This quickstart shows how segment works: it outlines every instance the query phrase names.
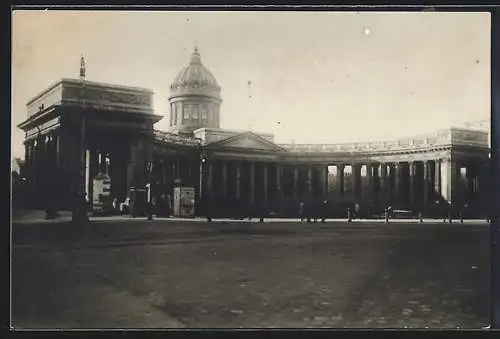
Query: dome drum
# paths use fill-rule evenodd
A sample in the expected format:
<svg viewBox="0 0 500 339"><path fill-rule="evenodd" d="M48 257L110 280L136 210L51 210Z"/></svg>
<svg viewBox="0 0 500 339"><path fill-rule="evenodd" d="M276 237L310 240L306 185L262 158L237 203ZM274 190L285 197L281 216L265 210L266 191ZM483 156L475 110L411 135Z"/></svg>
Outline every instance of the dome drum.
<svg viewBox="0 0 500 339"><path fill-rule="evenodd" d="M175 78L170 87L170 94L168 98L170 109L170 128L173 132L191 134L194 130L205 127L219 128L220 120L221 89L212 73L201 64L201 56L196 48L191 57L189 65L183 68Z"/></svg>
<svg viewBox="0 0 500 339"><path fill-rule="evenodd" d="M220 102L221 100L220 93L220 89L216 90L209 88L196 88L182 87L178 87L171 90L170 97L169 95L168 100L172 100L176 99L180 97L200 97L200 98L204 97L208 99L214 99Z"/></svg>

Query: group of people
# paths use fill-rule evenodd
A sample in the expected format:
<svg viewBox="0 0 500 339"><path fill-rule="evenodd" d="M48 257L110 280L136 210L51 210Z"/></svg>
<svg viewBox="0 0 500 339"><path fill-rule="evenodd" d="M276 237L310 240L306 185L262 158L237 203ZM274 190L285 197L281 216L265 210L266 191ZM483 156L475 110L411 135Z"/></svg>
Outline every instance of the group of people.
<svg viewBox="0 0 500 339"><path fill-rule="evenodd" d="M172 203L169 194L161 194L158 198L152 197L151 201L144 201L144 206L139 207L134 205L133 201L130 197L126 197L123 202L118 202L117 198L112 198L112 205L113 213L124 215L134 214L133 208L136 208L136 210L144 210L144 212L148 214L152 213L162 217L166 217L171 216L173 211L172 207Z"/></svg>
<svg viewBox="0 0 500 339"><path fill-rule="evenodd" d="M328 200L324 200L320 202L305 203L303 200L299 204L299 216L302 223L305 219L308 222L314 221L315 223L320 218L324 223L328 213Z"/></svg>

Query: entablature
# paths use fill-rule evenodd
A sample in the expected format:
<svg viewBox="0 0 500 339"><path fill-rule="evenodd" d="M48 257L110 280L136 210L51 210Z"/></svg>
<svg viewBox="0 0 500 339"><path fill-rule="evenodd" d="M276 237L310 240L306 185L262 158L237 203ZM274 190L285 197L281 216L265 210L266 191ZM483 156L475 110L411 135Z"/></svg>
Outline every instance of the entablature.
<svg viewBox="0 0 500 339"><path fill-rule="evenodd" d="M152 98L153 94L151 90L140 88L98 83L84 80L66 79L62 79L28 102L27 107L28 118L37 115L46 107L61 105L74 105L86 108L92 108L134 114L132 113L153 114Z"/></svg>

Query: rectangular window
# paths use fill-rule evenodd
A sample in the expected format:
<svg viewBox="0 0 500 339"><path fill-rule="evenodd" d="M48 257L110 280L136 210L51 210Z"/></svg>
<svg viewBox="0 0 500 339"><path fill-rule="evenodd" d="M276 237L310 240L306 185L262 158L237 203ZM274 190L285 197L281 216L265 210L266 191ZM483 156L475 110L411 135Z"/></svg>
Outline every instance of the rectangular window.
<svg viewBox="0 0 500 339"><path fill-rule="evenodd" d="M183 118L184 120L189 119L190 115L191 105L187 105L184 107Z"/></svg>
<svg viewBox="0 0 500 339"><path fill-rule="evenodd" d="M194 106L193 109L193 118L194 120L198 120L199 114L199 110L198 106Z"/></svg>
<svg viewBox="0 0 500 339"><path fill-rule="evenodd" d="M206 120L207 118L207 113L205 109L203 109L201 113L201 118L202 120Z"/></svg>

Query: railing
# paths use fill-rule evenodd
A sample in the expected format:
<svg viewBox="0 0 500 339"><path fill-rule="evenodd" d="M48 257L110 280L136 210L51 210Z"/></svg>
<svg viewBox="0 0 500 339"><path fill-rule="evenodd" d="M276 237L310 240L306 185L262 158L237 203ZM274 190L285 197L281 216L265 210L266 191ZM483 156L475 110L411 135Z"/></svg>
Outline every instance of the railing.
<svg viewBox="0 0 500 339"><path fill-rule="evenodd" d="M314 144L278 144L282 147L291 152L309 153L353 152L402 151L416 149L429 148L450 145L462 145L489 148L488 133L474 130L452 128L454 129L443 130L433 133L412 138L408 138L392 141L383 141L359 143ZM159 141L172 144L196 147L201 145L201 139L186 137L164 131L154 130L155 139Z"/></svg>
<svg viewBox="0 0 500 339"><path fill-rule="evenodd" d="M200 139L186 137L171 133L157 130L155 130L154 133L155 139L161 142L162 142L179 145L191 146L196 147L200 145L201 143Z"/></svg>
<svg viewBox="0 0 500 339"><path fill-rule="evenodd" d="M330 152L355 152L396 151L435 147L449 145L464 145L488 148L488 134L484 132L465 129L454 129L443 130L430 134L423 135L412 138L408 138L392 141L385 141L358 143L315 144L278 144L282 147L289 151L294 152L312 153L321 152L327 153Z"/></svg>

